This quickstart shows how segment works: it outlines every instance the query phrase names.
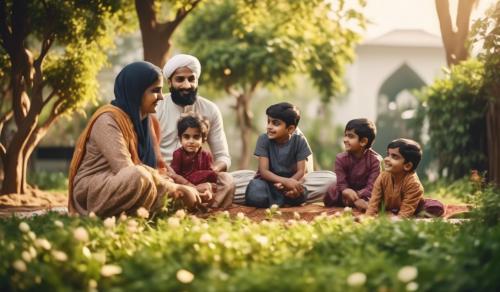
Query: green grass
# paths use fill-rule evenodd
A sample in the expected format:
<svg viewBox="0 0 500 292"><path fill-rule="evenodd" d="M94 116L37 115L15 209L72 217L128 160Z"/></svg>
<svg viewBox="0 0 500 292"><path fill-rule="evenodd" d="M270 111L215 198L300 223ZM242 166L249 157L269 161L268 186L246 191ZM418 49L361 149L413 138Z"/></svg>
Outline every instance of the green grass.
<svg viewBox="0 0 500 292"><path fill-rule="evenodd" d="M287 221L272 219L258 223L250 220L241 214L231 219L226 212L209 219L200 219L181 212L149 220L138 218L123 218L118 220L81 217L71 217L55 214L26 219L12 218L0 220L0 291L25 290L67 291L80 290L119 291L379 291L404 291L416 288L420 291L499 291L500 285L497 276L500 264L500 192L489 188L475 190L475 207L470 220L460 224L453 224L439 219L431 221L406 220L394 222L384 219L364 218L359 222L348 212L336 217L319 216L311 222L296 220Z"/></svg>

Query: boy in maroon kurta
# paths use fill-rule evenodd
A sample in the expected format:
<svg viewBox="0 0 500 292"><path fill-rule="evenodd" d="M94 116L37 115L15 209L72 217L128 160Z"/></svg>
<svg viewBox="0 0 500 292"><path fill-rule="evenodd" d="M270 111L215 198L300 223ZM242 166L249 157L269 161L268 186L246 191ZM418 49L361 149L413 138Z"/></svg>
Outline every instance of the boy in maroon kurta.
<svg viewBox="0 0 500 292"><path fill-rule="evenodd" d="M389 144L387 148L387 155L384 159L385 168L376 181L374 185L372 194L366 214L372 216L376 215L382 205L386 211L391 212L395 217L406 218L416 215L424 210L426 215L439 217L444 213L444 207L442 203L436 200L423 198L424 189L415 171L421 159L422 153L420 146L417 142L409 139L396 139Z"/></svg>
<svg viewBox="0 0 500 292"><path fill-rule="evenodd" d="M336 155L335 170L337 181L329 187L324 199L324 203L326 207L337 206L343 207L346 206L356 207L362 211L366 210L372 192L373 184L380 173L380 164L382 157L370 148L376 136L376 128L373 122L366 119L355 119L348 122L345 128L343 139L346 151Z"/></svg>
<svg viewBox="0 0 500 292"><path fill-rule="evenodd" d="M190 185L196 187L200 193L208 194L211 199L211 207L221 207L225 208L230 206L234 192L234 184L232 178L229 174L222 172L218 173L213 170L213 161L211 153L202 149L202 144L206 141L209 128L208 120L194 113L189 113L180 117L177 127L181 147L174 151L171 167L175 173L172 177L176 183Z"/></svg>

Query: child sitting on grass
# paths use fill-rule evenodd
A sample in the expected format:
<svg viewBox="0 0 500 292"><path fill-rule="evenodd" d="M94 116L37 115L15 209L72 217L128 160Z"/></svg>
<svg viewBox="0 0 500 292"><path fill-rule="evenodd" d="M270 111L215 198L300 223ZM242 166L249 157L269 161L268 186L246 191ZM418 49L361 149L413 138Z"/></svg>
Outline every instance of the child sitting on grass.
<svg viewBox="0 0 500 292"><path fill-rule="evenodd" d="M261 208L267 208L274 204L281 206L287 205L294 206L298 206L305 202L306 198L306 190L303 184L305 173L307 157L312 153L304 136L295 132L300 119L300 114L297 108L293 105L286 102L271 105L266 111L267 119L267 133L259 136L254 154L258 157L259 161L258 171L256 177L249 182L245 194L245 199L246 205Z"/></svg>
<svg viewBox="0 0 500 292"><path fill-rule="evenodd" d="M345 146L346 151L341 153L336 156L335 167L335 172L337 181L329 187L324 198L324 204L328 207L336 206L341 207L349 206L354 207L363 211L367 209L374 182L380 173L380 165L382 158L378 153L374 151L371 147L376 135L376 128L373 122L363 118L361 119L354 119L348 122L345 128L343 141Z"/></svg>
<svg viewBox="0 0 500 292"><path fill-rule="evenodd" d="M202 194L204 194L211 207L215 208L219 207L226 208L231 205L234 192L234 186L232 178L228 173L222 172L217 173L212 168L213 159L210 153L202 149L202 145L206 141L209 129L209 124L208 120L194 113L189 113L184 115L178 120L177 127L181 147L174 151L171 166L175 174L170 175L176 183L194 186Z"/></svg>
<svg viewBox="0 0 500 292"><path fill-rule="evenodd" d="M436 200L428 199L423 199L424 189L415 171L422 157L422 152L419 144L413 140L400 138L393 141L387 146L387 155L384 159L384 164L385 168L375 182L368 208L365 214L373 216L377 214L382 204L387 212L388 210L398 218L406 218L423 213L427 215L438 217L444 214L444 207L442 203Z"/></svg>

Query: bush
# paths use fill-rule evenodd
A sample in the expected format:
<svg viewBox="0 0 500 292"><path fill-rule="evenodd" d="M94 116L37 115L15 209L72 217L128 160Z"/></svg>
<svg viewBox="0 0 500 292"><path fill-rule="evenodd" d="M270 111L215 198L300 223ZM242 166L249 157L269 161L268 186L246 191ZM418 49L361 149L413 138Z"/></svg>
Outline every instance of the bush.
<svg viewBox="0 0 500 292"><path fill-rule="evenodd" d="M469 173L472 168L481 171L487 170L486 151L486 126L485 115L488 99L482 92L484 75L483 63L476 60L471 59L454 66L449 71L445 72L445 77L437 80L430 86L423 89L419 94L424 106L418 108L425 113L419 113L418 117L427 116L429 123L430 147L439 161L439 169L442 176L446 175L451 179L458 179Z"/></svg>
<svg viewBox="0 0 500 292"><path fill-rule="evenodd" d="M350 210L337 217L318 216L311 222L292 220L285 222L274 219L258 223L240 215L231 219L225 212L208 220L186 215L181 211L170 217L149 221L139 218L108 219L104 221L97 218L73 217L51 214L22 221L18 218L1 219L0 231L0 290L56 290L171 291L355 291L400 291L416 289L420 291L498 291L500 284L496 278L500 265L500 226L498 222L500 195L492 189L485 189L480 195L497 203L484 202L469 223L457 225L440 220L428 221L405 220L397 222L382 219L353 220Z"/></svg>
<svg viewBox="0 0 500 292"><path fill-rule="evenodd" d="M68 183L68 178L66 173L60 172L55 172L40 171L29 174L28 178L28 182L33 185L43 190L63 190L67 189Z"/></svg>

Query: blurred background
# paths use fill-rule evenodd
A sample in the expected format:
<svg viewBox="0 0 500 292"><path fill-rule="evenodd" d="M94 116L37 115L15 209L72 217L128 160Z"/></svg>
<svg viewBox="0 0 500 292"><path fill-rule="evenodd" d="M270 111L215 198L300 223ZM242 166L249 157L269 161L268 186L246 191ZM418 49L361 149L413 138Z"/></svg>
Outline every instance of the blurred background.
<svg viewBox="0 0 500 292"><path fill-rule="evenodd" d="M449 79L454 56L445 46L446 15L438 15L439 6L446 2L453 33L460 32L460 17L455 21L460 1L405 0L343 1L314 1L310 4L284 1L144 1L140 4L122 1L125 20L120 19L123 28L107 40L113 44L103 51L107 60L94 78L97 90L93 99L77 108L73 108L55 121L34 149L27 165L28 182L42 188L65 188L67 173L74 145L87 120L97 107L112 101L114 77L125 64L147 58L161 67L169 56L179 53L192 54L199 57L202 65L202 72L199 84L199 94L215 102L221 109L233 162L230 171L245 168L256 169L256 160L252 155L257 136L265 131L265 109L273 103L287 101L297 105L301 111L302 116L299 126L308 139L313 150L315 169L332 169L335 155L343 151L342 141L344 126L350 119L364 117L375 121L378 129L374 149L384 156L388 142L398 137L412 138L420 142L424 149L424 159L419 169L419 175L431 181L452 174L459 177L474 169L487 170L485 155L464 166L462 171L455 173L440 160L439 143L431 144L432 136L428 129L433 127L432 112L425 108L431 103L432 94L429 90L437 79ZM165 38L147 31L147 19L135 16L149 4L158 25L176 24L160 57L152 50L145 52L143 48L164 42ZM466 35L482 36L473 27L476 21L485 21L488 9L493 10L497 1L492 0L468 1L471 5ZM466 59L484 54L483 41L468 37L462 44L467 50ZM17 127L5 124L14 133ZM148 40L144 37L147 33L153 34ZM5 142L9 140L8 134L3 134ZM468 153L456 153L457 157ZM44 41L33 41L38 45ZM484 135L477 139L486 139Z"/></svg>

